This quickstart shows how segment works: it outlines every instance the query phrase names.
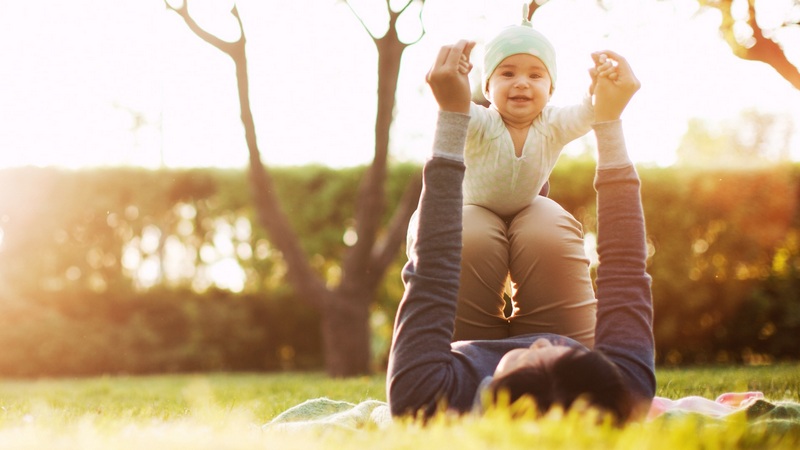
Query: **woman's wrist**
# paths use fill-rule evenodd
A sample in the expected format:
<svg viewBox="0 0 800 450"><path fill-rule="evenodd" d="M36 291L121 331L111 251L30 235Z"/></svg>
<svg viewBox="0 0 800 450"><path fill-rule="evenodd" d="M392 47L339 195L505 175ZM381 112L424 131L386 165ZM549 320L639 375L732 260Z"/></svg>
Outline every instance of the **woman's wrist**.
<svg viewBox="0 0 800 450"><path fill-rule="evenodd" d="M616 120L598 121L593 124L593 128L597 139L598 157L598 169L626 167L633 164L627 152L621 120Z"/></svg>
<svg viewBox="0 0 800 450"><path fill-rule="evenodd" d="M460 161L464 161L464 149L470 118L469 114L440 110L438 114L433 146L433 156L443 157Z"/></svg>

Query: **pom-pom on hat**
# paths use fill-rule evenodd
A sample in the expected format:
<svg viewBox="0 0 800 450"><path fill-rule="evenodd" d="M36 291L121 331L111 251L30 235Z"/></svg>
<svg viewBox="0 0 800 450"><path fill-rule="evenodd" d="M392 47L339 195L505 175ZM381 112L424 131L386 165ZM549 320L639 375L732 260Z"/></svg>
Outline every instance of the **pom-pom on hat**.
<svg viewBox="0 0 800 450"><path fill-rule="evenodd" d="M495 69L505 58L517 54L529 54L540 59L548 70L552 84L551 91L555 88L557 76L555 50L553 46L543 34L533 29L532 25L528 18L529 8L527 2L523 7L523 17L522 24L505 28L486 44L484 55L484 68L482 84L484 94L488 94L488 81Z"/></svg>

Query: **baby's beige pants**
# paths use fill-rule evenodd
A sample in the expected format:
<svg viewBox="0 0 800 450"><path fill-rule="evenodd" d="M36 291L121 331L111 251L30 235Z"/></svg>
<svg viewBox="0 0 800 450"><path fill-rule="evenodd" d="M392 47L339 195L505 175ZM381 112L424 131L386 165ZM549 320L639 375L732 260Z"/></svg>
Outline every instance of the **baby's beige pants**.
<svg viewBox="0 0 800 450"><path fill-rule="evenodd" d="M589 260L586 255L581 224L559 204L547 197L537 196L531 204L510 218L502 218L484 207L466 204L463 213L463 237L462 266L454 336L453 340L496 339L532 333L554 333L572 338L591 348L594 343L597 304L589 272ZM506 283L510 276L512 311L509 317L504 315Z"/></svg>

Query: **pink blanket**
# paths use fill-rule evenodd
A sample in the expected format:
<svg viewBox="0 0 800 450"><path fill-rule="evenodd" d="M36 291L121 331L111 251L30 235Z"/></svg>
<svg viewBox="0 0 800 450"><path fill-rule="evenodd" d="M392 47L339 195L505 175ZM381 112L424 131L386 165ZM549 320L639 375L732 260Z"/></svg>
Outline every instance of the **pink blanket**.
<svg viewBox="0 0 800 450"><path fill-rule="evenodd" d="M755 391L756 392L730 393L726 393L719 396L714 400L709 399L697 396L690 396L674 400L662 397L655 397L651 405L648 415L648 420L653 419L667 412L677 411L698 413L712 417L718 418L723 417L735 412L745 409L756 401L764 398L763 393Z"/></svg>

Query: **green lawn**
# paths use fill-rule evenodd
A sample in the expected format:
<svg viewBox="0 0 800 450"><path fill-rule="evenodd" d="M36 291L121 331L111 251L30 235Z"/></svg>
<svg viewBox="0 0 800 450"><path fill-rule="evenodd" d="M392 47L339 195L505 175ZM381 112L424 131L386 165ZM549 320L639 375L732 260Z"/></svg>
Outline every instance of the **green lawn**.
<svg viewBox="0 0 800 450"><path fill-rule="evenodd" d="M213 374L38 380L0 380L0 449L136 449L155 450L171 448L204 449L412 448L416 449L557 448L647 448L660 449L753 447L796 448L800 446L799 428L785 434L770 433L737 419L721 422L699 422L691 418L630 425L622 429L593 424L586 415L550 416L536 420L510 420L503 411L480 418L441 416L426 426L408 421L395 423L384 429L372 427L355 431L347 430L288 432L265 430L260 427L281 412L306 400L321 397L358 403L368 399L385 400L383 376L332 381L321 374L281 374ZM763 391L768 399L800 402L800 363L758 367L726 367L658 370L659 386L657 395L675 398L692 395L714 398L722 392L757 390Z"/></svg>

